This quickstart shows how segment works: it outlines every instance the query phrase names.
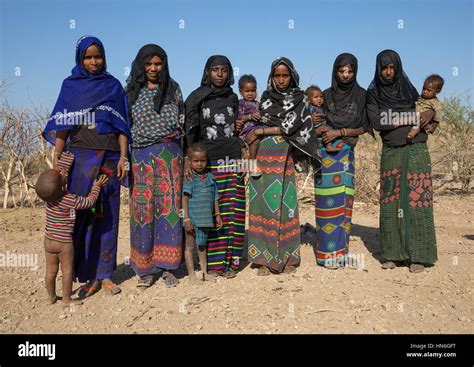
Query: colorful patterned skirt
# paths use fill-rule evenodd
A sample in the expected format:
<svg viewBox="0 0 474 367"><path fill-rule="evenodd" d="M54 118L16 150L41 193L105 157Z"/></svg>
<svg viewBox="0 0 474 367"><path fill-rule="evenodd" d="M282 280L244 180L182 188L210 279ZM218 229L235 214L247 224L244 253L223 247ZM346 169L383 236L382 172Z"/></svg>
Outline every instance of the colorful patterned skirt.
<svg viewBox="0 0 474 367"><path fill-rule="evenodd" d="M157 273L162 269L177 269L181 263L182 255L182 236L183 224L180 216L182 188L183 164L183 155L182 150L178 142L173 141L154 144L144 148L132 148L131 165L130 206L131 256L131 266L139 277Z"/></svg>
<svg viewBox="0 0 474 367"><path fill-rule="evenodd" d="M107 184L102 188L94 209L76 211L76 219L73 238L75 247L74 268L76 278L82 283L90 280L110 278L116 267L118 230L120 209L120 183L117 177L117 166L120 156L120 152L70 147L69 151L73 153L75 157L69 176L69 192L86 197L90 192L94 180L98 177L100 168L105 167L112 171Z"/></svg>
<svg viewBox="0 0 474 367"><path fill-rule="evenodd" d="M355 173L354 162L354 148L347 144L343 144L337 140L332 144L341 149L337 152L328 153L325 147L321 147L321 168L315 175L314 181L315 187L317 244L316 253L316 261L318 265L327 266L335 265L344 266L346 262L349 249L349 243L354 193L354 177Z"/></svg>
<svg viewBox="0 0 474 367"><path fill-rule="evenodd" d="M398 147L383 147L381 161L380 219L382 256L385 260L396 261L409 260L414 263L433 264L437 261L437 253L433 211L433 193L430 157L426 143L417 143Z"/></svg>
<svg viewBox="0 0 474 367"><path fill-rule="evenodd" d="M281 136L269 136L261 141L257 156L258 166L262 172L262 176L258 178L250 178L249 203L250 207L249 214L248 249L249 261L255 264L266 266L278 272L282 272L286 265L296 266L300 265L300 228L295 171L294 165L289 145Z"/></svg>
<svg viewBox="0 0 474 367"><path fill-rule="evenodd" d="M211 161L208 170L215 176L219 195L219 207L223 223L223 225L220 229L212 228L209 233L207 258L208 256L208 271L215 271L219 273L223 273L230 270L235 272L239 270L244 245L245 229L245 185L239 173L234 172L236 168L234 164L223 163L220 160L216 161Z"/></svg>

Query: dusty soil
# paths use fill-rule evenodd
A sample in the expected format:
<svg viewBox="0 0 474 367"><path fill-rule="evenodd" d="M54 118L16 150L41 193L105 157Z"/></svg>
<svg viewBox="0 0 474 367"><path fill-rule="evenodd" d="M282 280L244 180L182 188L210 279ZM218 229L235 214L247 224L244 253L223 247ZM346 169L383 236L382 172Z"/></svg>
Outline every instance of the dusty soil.
<svg viewBox="0 0 474 367"><path fill-rule="evenodd" d="M0 270L0 332L5 333L337 333L474 333L473 322L472 270L474 263L474 197L440 196L435 199L435 214L439 259L437 265L419 274L411 274L406 267L383 271L380 266L380 250L378 242L378 207L374 205L356 204L351 239L351 252L359 258L363 266L360 270L345 268L337 270L327 270L316 266L312 247L307 245L301 247L302 265L295 274L264 277L256 277L256 270L246 266L233 280L220 279L215 283L206 282L199 286L190 286L183 266L179 272L180 284L175 288L167 289L160 281L146 291L136 288L137 279L127 264L129 249L128 207L123 206L119 240L118 270L113 275L124 291L118 296L108 296L102 291L87 299L82 306L64 310L60 304L47 305L43 279L45 267L42 245L44 218L44 209L16 209L0 210L0 259L5 260ZM14 266L5 262L7 256L22 254L37 255L38 269ZM300 209L302 223L314 224L313 207L303 203Z"/></svg>

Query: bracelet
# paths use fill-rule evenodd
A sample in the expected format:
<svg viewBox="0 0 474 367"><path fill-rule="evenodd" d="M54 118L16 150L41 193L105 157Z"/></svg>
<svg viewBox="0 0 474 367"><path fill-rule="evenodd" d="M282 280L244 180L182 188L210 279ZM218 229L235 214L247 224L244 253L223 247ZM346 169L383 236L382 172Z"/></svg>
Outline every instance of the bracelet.
<svg viewBox="0 0 474 367"><path fill-rule="evenodd" d="M183 221L189 221L192 219L188 218L184 218Z"/></svg>
<svg viewBox="0 0 474 367"><path fill-rule="evenodd" d="M322 123L318 123L320 124L314 125L315 130L317 128L318 128L324 124Z"/></svg>
<svg viewBox="0 0 474 367"><path fill-rule="evenodd" d="M120 156L120 159L125 159L123 160L128 161L128 158L125 156Z"/></svg>
<svg viewBox="0 0 474 367"><path fill-rule="evenodd" d="M58 152L54 151L53 155L54 153L54 155L59 157L60 155L61 157L62 152Z"/></svg>
<svg viewBox="0 0 474 367"><path fill-rule="evenodd" d="M216 216L221 215L220 211L219 213L214 214L214 216Z"/></svg>
<svg viewBox="0 0 474 367"><path fill-rule="evenodd" d="M344 133L344 137L348 136L347 135L347 129L345 128L343 128Z"/></svg>

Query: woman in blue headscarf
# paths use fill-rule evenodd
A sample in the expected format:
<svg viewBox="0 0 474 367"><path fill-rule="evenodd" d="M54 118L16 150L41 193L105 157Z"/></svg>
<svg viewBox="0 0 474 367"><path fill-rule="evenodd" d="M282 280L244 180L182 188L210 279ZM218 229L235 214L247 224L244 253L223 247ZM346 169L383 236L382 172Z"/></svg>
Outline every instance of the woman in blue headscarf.
<svg viewBox="0 0 474 367"><path fill-rule="evenodd" d="M119 294L120 288L110 279L116 267L117 245L120 202L120 181L124 179L129 170L127 148L129 132L128 107L127 98L120 82L106 71L105 51L102 42L94 36L84 36L79 39L76 46L76 64L70 76L64 80L56 104L43 132L45 139L55 146L54 161L55 166L65 148L76 156L69 176L69 192L83 196L87 196L93 182L101 171L109 175L109 182L103 189L95 207L91 210L77 211L74 234L75 256L75 276L81 282L87 282L81 291L83 297L89 296L96 292L101 286L111 294Z"/></svg>

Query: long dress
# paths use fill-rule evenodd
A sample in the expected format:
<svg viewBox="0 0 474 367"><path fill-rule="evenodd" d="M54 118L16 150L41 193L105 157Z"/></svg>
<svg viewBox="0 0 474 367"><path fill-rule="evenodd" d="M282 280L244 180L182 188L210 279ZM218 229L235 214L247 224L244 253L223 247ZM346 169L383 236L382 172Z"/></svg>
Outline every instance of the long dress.
<svg viewBox="0 0 474 367"><path fill-rule="evenodd" d="M314 182L315 188L316 226L317 236L316 259L317 264L325 266L332 265L344 266L349 252L349 243L352 215L354 192L354 178L355 174L354 161L354 148L338 140L332 144L341 150L334 152L327 152L325 146L321 150L321 157L322 163L320 171L316 172Z"/></svg>
<svg viewBox="0 0 474 367"><path fill-rule="evenodd" d="M153 98L157 90L143 86L132 108L133 123L132 128L131 180L130 199L131 266L137 275L141 277L159 273L162 269L171 270L177 269L181 265L182 255L183 223L180 215L181 207L183 164L183 153L179 136L181 132L180 116L183 112L184 106L180 89L177 84L173 84L174 90L174 100L170 103L164 104L159 115L155 112Z"/></svg>
<svg viewBox="0 0 474 367"><path fill-rule="evenodd" d="M251 178L249 192L249 214L248 248L249 262L265 266L278 272L282 272L285 266L298 266L300 262L300 225L298 207L295 168L289 145L282 136L277 135L264 138L260 144L257 157L258 166L262 172L262 176L258 178Z"/></svg>
<svg viewBox="0 0 474 367"><path fill-rule="evenodd" d="M430 157L426 142L394 147L383 146L381 161L380 219L381 241L383 259L394 261L410 260L411 262L427 264L434 264L437 259L436 239L433 214L433 192Z"/></svg>

